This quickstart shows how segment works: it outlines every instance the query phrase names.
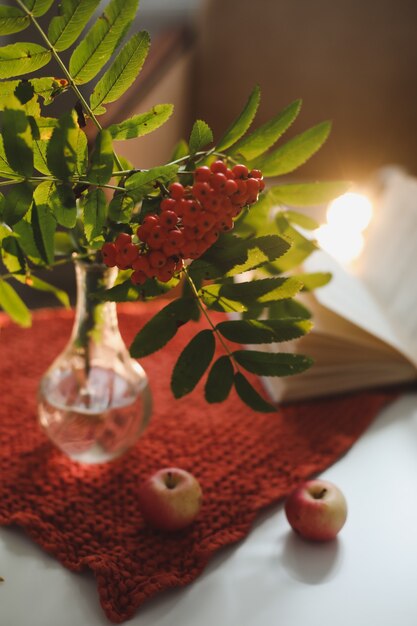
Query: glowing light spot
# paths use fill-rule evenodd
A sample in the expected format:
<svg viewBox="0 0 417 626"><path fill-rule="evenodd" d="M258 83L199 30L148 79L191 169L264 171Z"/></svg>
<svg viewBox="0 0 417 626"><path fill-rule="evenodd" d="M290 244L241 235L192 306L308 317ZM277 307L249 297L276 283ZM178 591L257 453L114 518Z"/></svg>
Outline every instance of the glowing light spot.
<svg viewBox="0 0 417 626"><path fill-rule="evenodd" d="M342 264L347 265L359 256L364 246L363 232L368 225L372 217L372 205L370 200L362 194L349 192L333 200L327 210L327 223L319 227L315 234L320 247L334 257Z"/></svg>

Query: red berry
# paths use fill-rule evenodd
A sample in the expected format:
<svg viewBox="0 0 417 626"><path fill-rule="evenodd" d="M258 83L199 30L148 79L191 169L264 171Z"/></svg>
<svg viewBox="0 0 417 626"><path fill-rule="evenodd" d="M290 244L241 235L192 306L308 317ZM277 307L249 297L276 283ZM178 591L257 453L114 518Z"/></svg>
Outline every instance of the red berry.
<svg viewBox="0 0 417 626"><path fill-rule="evenodd" d="M153 249L161 249L162 245L166 238L166 231L160 226L155 226L149 234L147 242L148 246Z"/></svg>
<svg viewBox="0 0 417 626"><path fill-rule="evenodd" d="M169 229L173 228L176 226L178 218L176 213L174 211L168 210L164 212L163 212L160 217L160 223L162 227Z"/></svg>
<svg viewBox="0 0 417 626"><path fill-rule="evenodd" d="M127 243L124 247L119 250L117 256L118 259L122 260L123 264L127 264L130 266L133 261L137 258L138 254L138 249L135 245L131 243Z"/></svg>
<svg viewBox="0 0 417 626"><path fill-rule="evenodd" d="M150 267L148 255L144 254L140 254L132 263L132 269L139 271L139 270L148 275L150 274Z"/></svg>
<svg viewBox="0 0 417 626"><path fill-rule="evenodd" d="M102 258L104 263L109 267L116 267L116 261L117 249L114 243L107 242L103 246L101 250Z"/></svg>
<svg viewBox="0 0 417 626"><path fill-rule="evenodd" d="M210 168L206 166L201 166L196 169L194 173L194 180L197 182L207 182L210 180L211 172Z"/></svg>
<svg viewBox="0 0 417 626"><path fill-rule="evenodd" d="M131 278L131 282L136 285L137 284L141 285L145 283L147 279L147 277L142 271L138 270L137 270L132 273Z"/></svg>
<svg viewBox="0 0 417 626"><path fill-rule="evenodd" d="M227 196L231 196L232 195L238 191L238 186L236 181L232 179L228 179L226 183L224 189L225 192Z"/></svg>
<svg viewBox="0 0 417 626"><path fill-rule="evenodd" d="M246 186L247 190L250 195L257 195L259 192L259 180L255 178L249 178L246 182Z"/></svg>
<svg viewBox="0 0 417 626"><path fill-rule="evenodd" d="M166 263L166 259L167 261L165 254L162 252L158 250L154 250L149 253L149 263L152 268L162 268Z"/></svg>
<svg viewBox="0 0 417 626"><path fill-rule="evenodd" d="M116 239L115 242L115 246L116 246L118 250L122 249L125 245L131 243L131 235L130 235L126 233L120 233Z"/></svg>
<svg viewBox="0 0 417 626"><path fill-rule="evenodd" d="M226 174L228 168L224 162L220 160L217 160L210 165L210 168L211 172L215 173L219 173Z"/></svg>
<svg viewBox="0 0 417 626"><path fill-rule="evenodd" d="M136 233L137 237L142 241L146 243L148 237L151 230L151 227L146 224L143 224L137 228Z"/></svg>
<svg viewBox="0 0 417 626"><path fill-rule="evenodd" d="M210 183L212 187L215 191L220 193L224 191L228 180L225 175L224 173L218 172L213 174L210 180Z"/></svg>
<svg viewBox="0 0 417 626"><path fill-rule="evenodd" d="M193 185L192 190L194 197L198 199L199 200L203 200L209 196L210 192L210 187L208 183L202 183L198 182Z"/></svg>
<svg viewBox="0 0 417 626"><path fill-rule="evenodd" d="M260 179L264 178L261 171L257 169L254 169L250 171L249 176L253 178Z"/></svg>
<svg viewBox="0 0 417 626"><path fill-rule="evenodd" d="M168 189L171 196L173 199L177 200L181 199L184 195L184 188L182 184L178 182L175 182L170 185Z"/></svg>
<svg viewBox="0 0 417 626"><path fill-rule="evenodd" d="M167 236L167 242L168 242L172 245L178 247L180 247L184 239L183 235L180 230L176 229L170 230Z"/></svg>
<svg viewBox="0 0 417 626"><path fill-rule="evenodd" d="M160 207L161 211L174 211L176 208L177 203L175 199L173 198L165 198L160 202Z"/></svg>
<svg viewBox="0 0 417 626"><path fill-rule="evenodd" d="M248 169L245 165L241 164L236 164L232 169L233 175L234 173L235 178L240 179L248 178L247 177L249 173Z"/></svg>

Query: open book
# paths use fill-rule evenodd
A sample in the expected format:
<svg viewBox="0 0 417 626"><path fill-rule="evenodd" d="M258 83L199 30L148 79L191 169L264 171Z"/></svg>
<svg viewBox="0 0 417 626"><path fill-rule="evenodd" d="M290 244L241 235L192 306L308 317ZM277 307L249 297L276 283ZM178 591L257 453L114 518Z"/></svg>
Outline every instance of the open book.
<svg viewBox="0 0 417 626"><path fill-rule="evenodd" d="M306 271L329 271L334 275L329 284L306 297L306 304L313 313L314 328L310 334L294 342L264 345L266 350L302 353L311 356L316 363L303 374L282 378L266 378L264 383L274 401L289 401L328 395L362 389L417 381L417 180L395 170L389 177L385 190L376 207L374 217L368 229L364 250L353 271L349 273L323 252L314 253L305 264Z"/></svg>

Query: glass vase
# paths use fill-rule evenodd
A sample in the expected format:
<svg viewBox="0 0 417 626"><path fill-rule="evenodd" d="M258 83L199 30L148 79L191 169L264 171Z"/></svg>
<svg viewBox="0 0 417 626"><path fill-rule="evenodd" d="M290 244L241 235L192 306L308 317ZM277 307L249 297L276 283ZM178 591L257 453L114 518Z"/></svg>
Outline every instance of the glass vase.
<svg viewBox="0 0 417 626"><path fill-rule="evenodd" d="M79 462L90 463L107 462L119 456L134 444L148 422L151 411L151 396L146 373L136 360L131 358L119 331L115 302L101 302L92 296L96 290L113 286L117 273L117 268L108 268L101 264L75 260L77 295L75 318L70 341L63 351L54 361L40 381L38 396L38 411L40 423L49 437L66 455Z"/></svg>

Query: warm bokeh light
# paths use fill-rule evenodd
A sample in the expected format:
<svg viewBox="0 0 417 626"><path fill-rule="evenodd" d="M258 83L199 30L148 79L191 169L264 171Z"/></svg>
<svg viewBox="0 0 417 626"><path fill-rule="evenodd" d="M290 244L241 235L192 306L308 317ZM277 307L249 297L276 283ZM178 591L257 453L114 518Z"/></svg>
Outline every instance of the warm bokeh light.
<svg viewBox="0 0 417 626"><path fill-rule="evenodd" d="M327 210L327 221L329 225L339 228L345 228L358 232L362 232L368 225L372 216L372 205L370 200L365 195L353 192L347 192L331 202Z"/></svg>
<svg viewBox="0 0 417 626"><path fill-rule="evenodd" d="M327 223L319 227L315 234L320 247L344 265L348 264L359 256L364 246L364 238L362 233L368 225L372 217L372 204L368 197L362 194L352 192L348 192L332 201L327 210Z"/></svg>

